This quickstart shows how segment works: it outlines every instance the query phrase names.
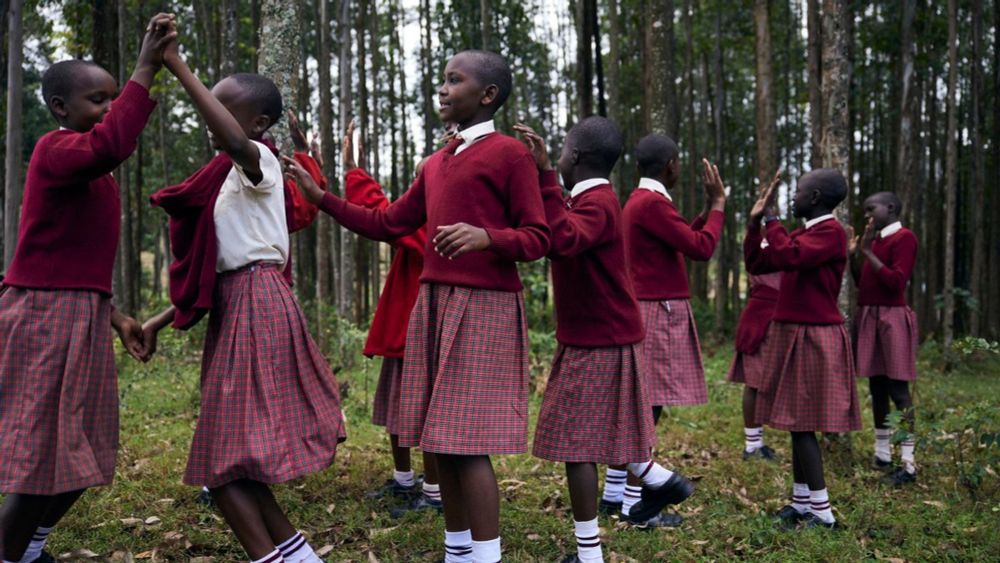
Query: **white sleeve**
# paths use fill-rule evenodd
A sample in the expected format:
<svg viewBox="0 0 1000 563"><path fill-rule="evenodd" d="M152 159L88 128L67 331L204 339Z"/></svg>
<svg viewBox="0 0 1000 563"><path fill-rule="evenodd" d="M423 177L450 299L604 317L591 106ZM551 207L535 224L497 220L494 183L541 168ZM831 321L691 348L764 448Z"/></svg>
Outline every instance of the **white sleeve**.
<svg viewBox="0 0 1000 563"><path fill-rule="evenodd" d="M280 163L277 158L268 147L256 141L252 141L257 147L259 154L259 166L262 174L262 178L260 182L255 184L246 176L245 172L240 165L234 162L233 167L237 174L241 187L252 189L256 191L270 191L280 186L283 186L283 177Z"/></svg>

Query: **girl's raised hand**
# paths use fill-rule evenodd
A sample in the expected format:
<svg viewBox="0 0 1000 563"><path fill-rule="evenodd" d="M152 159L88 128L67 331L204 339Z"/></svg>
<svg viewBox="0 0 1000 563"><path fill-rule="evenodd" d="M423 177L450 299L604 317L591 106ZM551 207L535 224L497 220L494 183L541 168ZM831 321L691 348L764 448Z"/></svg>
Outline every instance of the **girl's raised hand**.
<svg viewBox="0 0 1000 563"><path fill-rule="evenodd" d="M778 170L770 184L762 191L758 199L754 204L750 212L749 219L751 223L758 223L763 216L768 210L773 209L777 193L777 189L780 183L780 177L781 171Z"/></svg>
<svg viewBox="0 0 1000 563"><path fill-rule="evenodd" d="M544 140L530 127L524 124L519 124L514 125L514 130L521 134L525 141L536 162L538 169L544 171L553 170L547 151Z"/></svg>
<svg viewBox="0 0 1000 563"><path fill-rule="evenodd" d="M319 204L325 193L316 183L312 176L292 158L282 155L282 159L285 169L285 177L294 182L307 200L315 205Z"/></svg>
<svg viewBox="0 0 1000 563"><path fill-rule="evenodd" d="M342 160L345 168L345 172L355 169L359 167L355 154L362 155L362 148L360 138L357 142L357 148L355 149L354 137L355 121L352 119L348 125L342 144Z"/></svg>

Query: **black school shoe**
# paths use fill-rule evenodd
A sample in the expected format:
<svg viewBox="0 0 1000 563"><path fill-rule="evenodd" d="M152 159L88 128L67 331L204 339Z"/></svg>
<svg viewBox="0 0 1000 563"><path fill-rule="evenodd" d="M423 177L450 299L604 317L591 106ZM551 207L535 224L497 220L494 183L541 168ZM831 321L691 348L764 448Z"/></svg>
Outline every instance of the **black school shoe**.
<svg viewBox="0 0 1000 563"><path fill-rule="evenodd" d="M777 458L776 453L773 449L768 446L764 445L751 452L744 450L742 456L744 461L756 458L762 459L768 461L776 461Z"/></svg>
<svg viewBox="0 0 1000 563"><path fill-rule="evenodd" d="M893 466L892 461L883 461L876 456L872 458L872 466L876 469L884 471L890 470Z"/></svg>
<svg viewBox="0 0 1000 563"><path fill-rule="evenodd" d="M581 560L579 558L577 554L573 554L565 557L559 562L562 563L580 563Z"/></svg>
<svg viewBox="0 0 1000 563"><path fill-rule="evenodd" d="M809 515L808 513L804 514L800 512L791 505L784 505L775 515L778 527L783 530L791 530L795 529L799 522L806 519Z"/></svg>
<svg viewBox="0 0 1000 563"><path fill-rule="evenodd" d="M615 502L608 501L602 498L599 502L598 511L599 515L604 515L610 517L620 513L623 504L621 501Z"/></svg>
<svg viewBox="0 0 1000 563"><path fill-rule="evenodd" d="M644 522L631 524L633 528L643 530L649 530L657 528L675 527L679 527L684 523L684 518L680 515L676 513L661 512Z"/></svg>
<svg viewBox="0 0 1000 563"><path fill-rule="evenodd" d="M882 478L882 481L895 487L902 487L906 485L916 483L916 474L907 472L903 467L899 467L889 474Z"/></svg>
<svg viewBox="0 0 1000 563"><path fill-rule="evenodd" d="M401 518L410 512L435 510L439 513L443 513L443 506L442 501L430 499L426 494L421 494L402 506L394 507L391 511L391 516L396 519Z"/></svg>
<svg viewBox="0 0 1000 563"><path fill-rule="evenodd" d="M811 513L805 516L804 516L799 525L800 529L811 529L816 528L832 530L842 530L845 528L840 523L836 521L828 523L820 519Z"/></svg>
<svg viewBox="0 0 1000 563"><path fill-rule="evenodd" d="M383 486L377 490L366 493L366 498L373 499L377 499L392 496L403 498L410 498L422 489L423 478L418 478L414 480L414 485L408 487L401 485L394 479L390 478L384 482Z"/></svg>
<svg viewBox="0 0 1000 563"><path fill-rule="evenodd" d="M668 505L676 505L688 498L694 491L694 484L679 473L675 472L665 484L656 490L643 485L640 501L633 505L630 511L628 519L632 524L641 524L658 514Z"/></svg>
<svg viewBox="0 0 1000 563"><path fill-rule="evenodd" d="M48 552L43 550L40 556L32 561L31 563L56 563L55 558Z"/></svg>

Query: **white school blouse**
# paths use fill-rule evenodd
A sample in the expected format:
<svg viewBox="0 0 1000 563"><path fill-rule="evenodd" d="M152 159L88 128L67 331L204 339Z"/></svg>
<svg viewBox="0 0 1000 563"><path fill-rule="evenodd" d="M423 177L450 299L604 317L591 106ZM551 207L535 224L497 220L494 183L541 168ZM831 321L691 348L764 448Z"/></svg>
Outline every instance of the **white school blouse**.
<svg viewBox="0 0 1000 563"><path fill-rule="evenodd" d="M284 264L288 258L289 238L285 214L284 185L281 166L276 156L263 144L253 141L260 154L260 167L263 177L257 185L251 182L241 167L234 162L233 166L223 184L214 209L214 218L218 250L216 265L217 273L234 270L256 261L266 261Z"/></svg>

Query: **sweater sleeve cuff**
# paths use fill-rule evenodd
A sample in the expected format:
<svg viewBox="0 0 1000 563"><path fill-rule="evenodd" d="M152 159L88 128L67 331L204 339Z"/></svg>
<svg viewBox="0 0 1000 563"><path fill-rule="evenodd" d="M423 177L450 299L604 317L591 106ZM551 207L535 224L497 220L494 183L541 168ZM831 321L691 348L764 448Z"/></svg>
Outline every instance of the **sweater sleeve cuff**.
<svg viewBox="0 0 1000 563"><path fill-rule="evenodd" d="M491 242L489 248L500 256L507 259L516 260L518 247L517 234L513 229L501 229L485 228Z"/></svg>

